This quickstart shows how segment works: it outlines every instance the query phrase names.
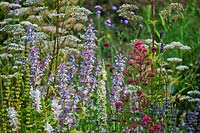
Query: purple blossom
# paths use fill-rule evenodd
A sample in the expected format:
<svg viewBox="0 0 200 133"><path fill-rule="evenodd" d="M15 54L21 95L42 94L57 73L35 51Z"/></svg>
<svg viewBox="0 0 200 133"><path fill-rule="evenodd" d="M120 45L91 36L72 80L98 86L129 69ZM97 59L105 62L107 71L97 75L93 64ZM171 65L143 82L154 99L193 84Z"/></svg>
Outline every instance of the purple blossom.
<svg viewBox="0 0 200 133"><path fill-rule="evenodd" d="M27 36L25 40L25 42L28 46L33 47L35 44L35 34L33 25L28 25L26 28L26 36Z"/></svg>
<svg viewBox="0 0 200 133"><path fill-rule="evenodd" d="M105 22L105 25L109 27L112 27L113 25L111 20L109 19L108 18Z"/></svg>
<svg viewBox="0 0 200 133"><path fill-rule="evenodd" d="M95 35L95 31L91 24L89 24L86 30L85 37L85 41L84 48L82 52L82 56L81 56L83 60L81 63L80 67L81 67L80 71L79 80L83 87L79 88L79 96L82 97L82 100L86 100L87 102L87 96L93 94L88 92L92 92L95 88L94 89L94 85L96 81L95 75L94 77L93 73L94 65L96 57L95 56L95 50L97 46L96 45L95 41L96 37Z"/></svg>
<svg viewBox="0 0 200 133"><path fill-rule="evenodd" d="M112 6L112 10L116 11L118 9L117 6Z"/></svg>
<svg viewBox="0 0 200 133"><path fill-rule="evenodd" d="M141 30L143 27L143 25L141 24L138 25L139 30Z"/></svg>
<svg viewBox="0 0 200 133"><path fill-rule="evenodd" d="M102 6L98 5L97 6L96 4L95 9L102 10Z"/></svg>
<svg viewBox="0 0 200 133"><path fill-rule="evenodd" d="M130 11L130 13L133 17L135 14L135 12L134 11Z"/></svg>
<svg viewBox="0 0 200 133"><path fill-rule="evenodd" d="M31 68L30 75L30 83L33 88L35 88L35 86L40 84L42 78L41 78L43 74L43 69L39 60L39 56L40 54L38 50L34 47L32 47L30 52L29 53L29 60L28 64L29 64Z"/></svg>
<svg viewBox="0 0 200 133"><path fill-rule="evenodd" d="M100 5L96 5L95 7L96 11L96 15L100 15L101 13L102 7Z"/></svg>
<svg viewBox="0 0 200 133"><path fill-rule="evenodd" d="M52 83L53 82L55 78L55 74L52 72L51 72L48 78L47 83L48 85Z"/></svg>
<svg viewBox="0 0 200 133"><path fill-rule="evenodd" d="M121 23L126 24L128 24L129 21L126 19L123 20L122 18Z"/></svg>
<svg viewBox="0 0 200 133"><path fill-rule="evenodd" d="M123 73L125 68L125 64L126 58L124 55L120 54L116 56L115 57L115 64L114 69L115 67L115 72L112 78L112 89L110 97L111 103L114 105L115 102L120 101L120 91L121 93L123 86L122 88L123 82L123 75L124 75Z"/></svg>
<svg viewBox="0 0 200 133"><path fill-rule="evenodd" d="M52 56L48 53L46 56L45 60L44 61L44 65L43 70L44 68L43 72L44 71L49 67L49 64L52 58Z"/></svg>

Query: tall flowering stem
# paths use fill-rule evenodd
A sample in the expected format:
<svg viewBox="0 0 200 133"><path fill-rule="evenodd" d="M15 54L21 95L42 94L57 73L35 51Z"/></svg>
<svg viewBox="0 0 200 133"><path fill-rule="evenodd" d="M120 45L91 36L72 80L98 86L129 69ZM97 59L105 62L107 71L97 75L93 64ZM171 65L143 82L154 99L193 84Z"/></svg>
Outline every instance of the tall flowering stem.
<svg viewBox="0 0 200 133"><path fill-rule="evenodd" d="M144 43L145 42L140 41L136 41L134 44L134 48L131 52L130 50L129 56L130 60L128 61L128 65L131 66L127 69L129 70L128 72L130 73L127 73L129 77L133 77L131 78L129 78L128 81L129 83L139 85L148 85L149 83L149 78L155 76L155 72L153 70L149 70L149 69L152 65L152 59L149 58L149 52L147 48ZM131 69L132 73L129 72Z"/></svg>
<svg viewBox="0 0 200 133"><path fill-rule="evenodd" d="M123 81L125 66L126 57L122 54L118 54L120 55L115 56L115 64L114 69L115 71L113 76L112 77L112 88L110 96L110 100L112 105L114 106L116 102L121 102L120 99L120 94L123 90Z"/></svg>
<svg viewBox="0 0 200 133"><path fill-rule="evenodd" d="M98 84L97 92L98 96L97 102L98 110L98 118L97 116L98 128L101 133L102 132L106 131L108 126L107 123L107 110L106 103L107 105L106 100L107 102L106 95L106 86L107 74L105 69L105 65L103 61L102 65L103 63L103 66L101 70L101 73L99 75L100 79L101 79Z"/></svg>
<svg viewBox="0 0 200 133"><path fill-rule="evenodd" d="M152 48L154 47L154 43L155 37L154 39L155 29L155 0L151 0L151 4L152 16Z"/></svg>
<svg viewBox="0 0 200 133"><path fill-rule="evenodd" d="M74 103L73 96L74 98L74 94L72 94L73 89L72 88L70 85L73 80L73 74L69 70L65 64L66 63L63 63L58 66L58 78L57 76L58 82L58 87L59 93L61 98L59 102L60 102L62 109L59 116L59 121L58 121L61 127L61 128L65 126L63 125L67 125L69 130L75 123L75 118L72 112L72 107Z"/></svg>
<svg viewBox="0 0 200 133"><path fill-rule="evenodd" d="M83 101L83 105L85 103L92 94L95 88L94 89L94 84L96 80L94 75L93 74L94 65L96 57L95 56L95 50L97 47L95 41L96 37L95 35L95 31L91 24L89 24L86 30L85 37L85 42L83 51L81 56L83 60L81 63L80 67L81 67L80 73L79 80L82 85L82 87L80 91L81 95L80 96Z"/></svg>

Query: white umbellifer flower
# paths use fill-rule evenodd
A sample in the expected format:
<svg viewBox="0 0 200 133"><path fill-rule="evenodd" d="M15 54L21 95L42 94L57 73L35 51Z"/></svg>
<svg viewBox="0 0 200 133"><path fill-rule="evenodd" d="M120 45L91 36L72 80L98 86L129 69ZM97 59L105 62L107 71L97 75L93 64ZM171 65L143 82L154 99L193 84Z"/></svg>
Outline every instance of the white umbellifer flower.
<svg viewBox="0 0 200 133"><path fill-rule="evenodd" d="M182 46L178 49L185 50L191 50L191 47L187 46Z"/></svg>
<svg viewBox="0 0 200 133"><path fill-rule="evenodd" d="M20 4L10 3L9 6L9 8L20 8L22 6Z"/></svg>
<svg viewBox="0 0 200 133"><path fill-rule="evenodd" d="M158 68L157 70L160 72L166 72L166 69L164 68Z"/></svg>
<svg viewBox="0 0 200 133"><path fill-rule="evenodd" d="M199 95L200 95L200 91L196 90L191 90L193 91L188 91L187 94L192 95L196 94Z"/></svg>
<svg viewBox="0 0 200 133"><path fill-rule="evenodd" d="M171 43L164 46L164 49L170 49L179 48L185 46L180 42L176 42L175 41L171 42Z"/></svg>
<svg viewBox="0 0 200 133"><path fill-rule="evenodd" d="M59 105L59 100L55 99L52 100L52 105L51 103L53 114L54 114L56 119L58 119L60 114L62 111L62 107L63 106Z"/></svg>
<svg viewBox="0 0 200 133"><path fill-rule="evenodd" d="M54 129L52 127L47 121L44 127L44 130L48 132L48 133L52 133Z"/></svg>
<svg viewBox="0 0 200 133"><path fill-rule="evenodd" d="M200 98L192 98L187 101L191 102L200 102Z"/></svg>
<svg viewBox="0 0 200 133"><path fill-rule="evenodd" d="M83 21L87 21L88 19L88 15L92 14L93 13L89 10L83 7L75 6L73 8L72 6L72 11L73 11L71 15L71 16L77 20Z"/></svg>
<svg viewBox="0 0 200 133"><path fill-rule="evenodd" d="M8 7L9 6L9 2L0 2L0 7Z"/></svg>
<svg viewBox="0 0 200 133"><path fill-rule="evenodd" d="M172 62L182 62L182 59L177 57L173 57L171 58L167 58L167 61Z"/></svg>
<svg viewBox="0 0 200 133"><path fill-rule="evenodd" d="M177 66L176 69L180 71L187 70L185 69L189 69L189 67L184 65L179 65L181 66Z"/></svg>
<svg viewBox="0 0 200 133"><path fill-rule="evenodd" d="M32 23L28 21L24 21L20 22L20 24L25 25L25 26L32 25Z"/></svg>
<svg viewBox="0 0 200 133"><path fill-rule="evenodd" d="M180 97L179 100L187 100L192 98L189 96L184 96L184 95Z"/></svg>
<svg viewBox="0 0 200 133"><path fill-rule="evenodd" d="M180 47L185 46L180 42L178 42L174 41L169 44L172 45L175 47Z"/></svg>
<svg viewBox="0 0 200 133"><path fill-rule="evenodd" d="M52 13L48 15L50 18L57 17L65 17L67 15L63 13L58 14L56 13Z"/></svg>
<svg viewBox="0 0 200 133"><path fill-rule="evenodd" d="M150 44L152 43L152 39L148 39L144 40L145 43ZM156 40L154 40L154 43L157 44Z"/></svg>
<svg viewBox="0 0 200 133"><path fill-rule="evenodd" d="M42 11L48 9L48 7L43 6L41 7L36 7L32 9L37 12Z"/></svg>
<svg viewBox="0 0 200 133"><path fill-rule="evenodd" d="M17 131L18 130L18 126L19 120L18 122L17 115L18 115L14 108L15 107L9 107L7 110L10 124L12 128L13 131Z"/></svg>
<svg viewBox="0 0 200 133"><path fill-rule="evenodd" d="M10 57L14 57L13 56L12 54L3 53L5 54L0 54L0 58L8 59L6 58Z"/></svg>
<svg viewBox="0 0 200 133"><path fill-rule="evenodd" d="M172 49L176 46L169 44L168 44L164 46L164 49Z"/></svg>

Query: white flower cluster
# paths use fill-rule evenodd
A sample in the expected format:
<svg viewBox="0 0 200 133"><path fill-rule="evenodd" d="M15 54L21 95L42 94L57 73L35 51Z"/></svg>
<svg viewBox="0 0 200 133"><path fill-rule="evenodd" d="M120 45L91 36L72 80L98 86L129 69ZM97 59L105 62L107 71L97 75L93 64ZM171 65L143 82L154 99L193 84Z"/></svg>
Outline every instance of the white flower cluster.
<svg viewBox="0 0 200 133"><path fill-rule="evenodd" d="M62 113L62 107L59 103L59 100L55 99L53 99L52 102L51 106L52 108L53 113L55 117L55 119L57 119L58 121L61 111Z"/></svg>
<svg viewBox="0 0 200 133"><path fill-rule="evenodd" d="M20 34L24 34L25 33L25 29L19 24L9 24L11 25L6 25L2 28L0 30L1 31L13 34L13 35Z"/></svg>
<svg viewBox="0 0 200 133"><path fill-rule="evenodd" d="M66 14L62 13L57 14L59 13L52 13L48 15L50 18L62 17L66 17Z"/></svg>
<svg viewBox="0 0 200 133"><path fill-rule="evenodd" d="M182 101L183 100L187 100L192 98L190 96L186 96L184 95L180 97L179 100L181 100Z"/></svg>
<svg viewBox="0 0 200 133"><path fill-rule="evenodd" d="M189 69L189 67L184 65L179 65L181 66L177 66L176 69L180 71L187 70L185 69Z"/></svg>
<svg viewBox="0 0 200 133"><path fill-rule="evenodd" d="M23 4L29 6L36 5L40 5L45 2L43 1L45 0L26 0Z"/></svg>
<svg viewBox="0 0 200 133"><path fill-rule="evenodd" d="M35 7L33 10L37 12L38 12L48 9L48 7L44 6L40 6L42 7Z"/></svg>
<svg viewBox="0 0 200 133"><path fill-rule="evenodd" d="M5 8L9 6L9 2L0 2L0 7L1 7Z"/></svg>
<svg viewBox="0 0 200 133"><path fill-rule="evenodd" d="M0 58L5 59L10 58L8 57L13 57L13 55L12 54L4 53L2 54L0 54Z"/></svg>
<svg viewBox="0 0 200 133"><path fill-rule="evenodd" d="M177 57L173 57L171 58L167 58L167 61L172 62L182 62L182 59Z"/></svg>
<svg viewBox="0 0 200 133"><path fill-rule="evenodd" d="M20 8L22 6L20 4L10 3L9 6L9 8Z"/></svg>
<svg viewBox="0 0 200 133"><path fill-rule="evenodd" d="M192 98L187 101L191 102L200 102L200 98Z"/></svg>
<svg viewBox="0 0 200 133"><path fill-rule="evenodd" d="M41 110L41 93L39 89L39 88L35 90L32 89L34 88L31 88L30 93L31 96L34 102L34 106L37 112L40 112Z"/></svg>
<svg viewBox="0 0 200 133"><path fill-rule="evenodd" d="M15 107L9 107L7 110L9 119L10 125L11 126L13 131L17 131L18 130L18 126L19 122L17 118L17 114L18 115L14 108Z"/></svg>
<svg viewBox="0 0 200 133"><path fill-rule="evenodd" d="M4 79L10 78L8 79L17 78L19 76L19 72L15 72L14 74L4 75L0 75L0 77L2 77Z"/></svg>
<svg viewBox="0 0 200 133"><path fill-rule="evenodd" d="M5 49L15 51L24 51L25 49L26 48L22 45L14 43L12 43L8 44L8 45L1 48L0 47L1 50Z"/></svg>
<svg viewBox="0 0 200 133"><path fill-rule="evenodd" d="M71 15L72 17L79 21L81 21L86 22L88 19L88 15L92 14L93 13L89 10L83 7L75 6L73 8L72 6L72 11L73 11Z"/></svg>
<svg viewBox="0 0 200 133"><path fill-rule="evenodd" d="M200 91L198 90L191 90L193 91L188 91L187 94L192 95L200 95Z"/></svg>
<svg viewBox="0 0 200 133"><path fill-rule="evenodd" d="M48 133L52 133L54 129L53 128L51 125L51 123L50 125L47 121L44 127L44 130L48 132Z"/></svg>
<svg viewBox="0 0 200 133"><path fill-rule="evenodd" d="M170 49L179 48L181 50L190 50L191 48L191 47L184 45L180 42L173 41L172 43L171 41L171 43L164 46L164 49L167 49L165 50Z"/></svg>
<svg viewBox="0 0 200 133"><path fill-rule="evenodd" d="M30 7L21 7L23 8L19 8L14 10L10 10L9 14L17 16L29 15L32 11Z"/></svg>
<svg viewBox="0 0 200 133"><path fill-rule="evenodd" d="M107 114L106 109L107 111L106 106L106 85L105 81L107 80L106 74L107 75L105 68L105 66L103 66L101 71L102 79L99 81L98 86L97 92L98 96L99 97L97 102L98 106L98 115L97 119L98 125L100 131L106 131L107 125Z"/></svg>

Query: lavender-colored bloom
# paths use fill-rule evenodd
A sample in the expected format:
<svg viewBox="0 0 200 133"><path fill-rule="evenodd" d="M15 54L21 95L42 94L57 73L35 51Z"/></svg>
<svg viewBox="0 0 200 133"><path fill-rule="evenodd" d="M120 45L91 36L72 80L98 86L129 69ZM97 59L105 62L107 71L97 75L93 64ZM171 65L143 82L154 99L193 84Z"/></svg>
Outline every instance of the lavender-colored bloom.
<svg viewBox="0 0 200 133"><path fill-rule="evenodd" d="M99 9L97 12L96 10L96 15L100 15L101 13L101 11Z"/></svg>
<svg viewBox="0 0 200 133"><path fill-rule="evenodd" d="M75 61L75 58L73 54L71 54L69 60L70 67L69 65L70 68L68 69L69 81L72 85L74 82L74 75L76 75L78 71L78 67Z"/></svg>
<svg viewBox="0 0 200 133"><path fill-rule="evenodd" d="M120 22L124 24L128 24L130 22L126 19L121 19L121 21Z"/></svg>
<svg viewBox="0 0 200 133"><path fill-rule="evenodd" d="M116 11L118 9L117 6L112 6L112 10Z"/></svg>
<svg viewBox="0 0 200 133"><path fill-rule="evenodd" d="M52 71L49 76L47 81L47 85L48 85L54 81L55 75Z"/></svg>
<svg viewBox="0 0 200 133"><path fill-rule="evenodd" d="M135 12L134 11L130 11L130 13L133 17L135 14Z"/></svg>
<svg viewBox="0 0 200 133"><path fill-rule="evenodd" d="M107 19L105 22L105 23L108 27L112 27L113 25L110 19Z"/></svg>
<svg viewBox="0 0 200 133"><path fill-rule="evenodd" d="M112 89L110 97L111 102L114 106L114 102L120 101L120 92L122 91L123 75L124 75L123 72L125 68L125 63L126 57L124 55L120 54L116 56L115 57L115 72L112 78Z"/></svg>
<svg viewBox="0 0 200 133"><path fill-rule="evenodd" d="M141 24L138 25L139 30L141 30L143 27L143 25Z"/></svg>
<svg viewBox="0 0 200 133"><path fill-rule="evenodd" d="M44 61L44 65L43 70L44 68L43 72L44 71L47 69L52 58L52 56L48 53Z"/></svg>
<svg viewBox="0 0 200 133"><path fill-rule="evenodd" d="M19 4L19 0L15 0L15 4Z"/></svg>
<svg viewBox="0 0 200 133"><path fill-rule="evenodd" d="M100 5L96 5L95 7L96 11L96 14L99 15L101 14L102 7Z"/></svg>
<svg viewBox="0 0 200 133"><path fill-rule="evenodd" d="M35 88L36 85L40 84L41 78L41 77L43 74L43 69L39 60L39 51L34 47L32 47L30 52L29 53L29 60L28 64L29 63L31 67L30 76L30 83L33 88Z"/></svg>
<svg viewBox="0 0 200 133"><path fill-rule="evenodd" d="M98 5L97 6L96 4L95 9L101 10L102 8L102 6Z"/></svg>
<svg viewBox="0 0 200 133"><path fill-rule="evenodd" d="M25 43L31 47L33 47L35 44L35 34L33 25L28 25L26 28L26 37L27 35L25 42Z"/></svg>
<svg viewBox="0 0 200 133"><path fill-rule="evenodd" d="M80 67L81 67L80 73L79 80L83 87L79 88L79 96L83 102L85 102L87 101L94 90L95 85L94 84L96 83L96 79L93 73L94 65L96 59L95 54L95 50L97 46L96 45L95 41L96 37L95 35L95 31L91 24L89 24L86 30L85 37L85 41L84 48L81 55L83 60L81 63Z"/></svg>

